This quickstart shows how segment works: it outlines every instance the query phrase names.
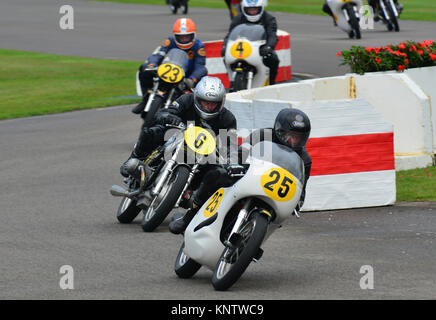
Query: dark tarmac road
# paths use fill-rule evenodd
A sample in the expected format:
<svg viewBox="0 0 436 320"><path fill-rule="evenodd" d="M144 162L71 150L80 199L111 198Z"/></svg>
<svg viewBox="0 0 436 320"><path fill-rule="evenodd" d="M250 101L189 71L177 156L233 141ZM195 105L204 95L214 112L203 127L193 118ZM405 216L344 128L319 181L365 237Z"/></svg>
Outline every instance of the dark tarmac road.
<svg viewBox="0 0 436 320"><path fill-rule="evenodd" d="M141 121L131 113L129 105L22 119L0 121L0 299L238 299L258 300L329 299L436 299L436 203L402 203L387 207L304 213L301 219L290 219L264 244L265 256L256 264L252 264L238 282L227 292L215 292L210 282L212 272L203 268L190 280L179 280L172 269L182 238L169 233L167 223L151 234L143 234L138 221L130 225L120 225L114 216L120 200L109 195L110 185L120 183L119 166L128 156L137 137ZM69 2L75 9L75 30L69 31L59 30L59 7L64 2L49 0L2 0L0 4L0 47L5 48L70 55L142 60L156 47L169 32L174 19L167 7L142 6L76 1ZM280 29L291 32L293 71L323 76L343 74L348 71L340 67L336 52L353 44L375 45L401 41L429 39L436 34L436 23L401 21L402 32L388 34L379 25L375 31L364 32L362 41L350 41L338 30L334 29L328 17L313 17L278 13ZM218 39L224 35L229 21L226 10L192 8L190 16L198 23L200 37L205 40ZM74 271L74 290L62 290L59 285L62 265L71 265ZM359 271L366 264L374 269L374 289L363 290L359 285L362 275Z"/></svg>

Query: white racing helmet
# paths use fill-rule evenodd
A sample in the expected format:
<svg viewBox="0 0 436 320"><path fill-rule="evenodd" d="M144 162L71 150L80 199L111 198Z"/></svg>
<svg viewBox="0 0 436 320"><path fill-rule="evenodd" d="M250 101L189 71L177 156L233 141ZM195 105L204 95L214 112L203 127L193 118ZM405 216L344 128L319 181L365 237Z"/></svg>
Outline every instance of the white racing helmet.
<svg viewBox="0 0 436 320"><path fill-rule="evenodd" d="M264 11L264 9L267 4L267 0L243 0L241 3L241 11L249 22L255 23L259 21Z"/></svg>

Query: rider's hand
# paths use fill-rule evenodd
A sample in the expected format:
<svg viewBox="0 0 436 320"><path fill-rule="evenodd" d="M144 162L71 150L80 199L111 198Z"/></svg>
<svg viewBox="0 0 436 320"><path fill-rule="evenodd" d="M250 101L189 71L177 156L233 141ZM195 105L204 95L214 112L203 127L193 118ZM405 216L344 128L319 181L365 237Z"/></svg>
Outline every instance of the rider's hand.
<svg viewBox="0 0 436 320"><path fill-rule="evenodd" d="M265 57L271 55L273 52L273 48L271 48L271 47L267 45L264 45L259 48L259 54L263 57Z"/></svg>
<svg viewBox="0 0 436 320"><path fill-rule="evenodd" d="M241 176L245 174L246 170L246 166L238 164L230 164L224 167L227 171L227 174L232 177L235 176Z"/></svg>
<svg viewBox="0 0 436 320"><path fill-rule="evenodd" d="M176 126L178 126L184 121L179 117L170 113L166 115L164 121L167 125L168 124Z"/></svg>
<svg viewBox="0 0 436 320"><path fill-rule="evenodd" d="M155 68L156 67L155 64L151 63L150 62L147 66L147 68Z"/></svg>

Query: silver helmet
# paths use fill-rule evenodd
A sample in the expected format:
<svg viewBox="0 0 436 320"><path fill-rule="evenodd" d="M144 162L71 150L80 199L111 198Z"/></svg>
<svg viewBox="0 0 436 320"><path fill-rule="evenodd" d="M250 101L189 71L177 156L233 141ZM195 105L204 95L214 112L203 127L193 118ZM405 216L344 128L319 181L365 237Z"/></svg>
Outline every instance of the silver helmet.
<svg viewBox="0 0 436 320"><path fill-rule="evenodd" d="M201 118L205 120L209 120L214 118L218 116L222 110L225 102L226 91L223 84L219 78L206 76L199 81L194 90L194 103L195 109Z"/></svg>

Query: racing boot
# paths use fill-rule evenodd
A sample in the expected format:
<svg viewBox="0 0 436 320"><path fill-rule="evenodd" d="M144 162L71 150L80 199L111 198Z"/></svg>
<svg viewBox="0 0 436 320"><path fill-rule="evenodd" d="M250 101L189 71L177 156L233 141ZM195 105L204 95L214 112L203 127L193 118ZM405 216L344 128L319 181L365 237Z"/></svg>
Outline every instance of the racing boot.
<svg viewBox="0 0 436 320"><path fill-rule="evenodd" d="M198 212L199 208L195 203L193 203L192 208L187 211L184 216L181 217L170 222L169 227L170 232L174 234L178 234L183 233L188 225L192 220L196 214Z"/></svg>
<svg viewBox="0 0 436 320"><path fill-rule="evenodd" d="M142 101L139 104L133 108L132 108L131 112L135 114L141 114L144 110L148 100L149 94L147 93L142 97Z"/></svg>

